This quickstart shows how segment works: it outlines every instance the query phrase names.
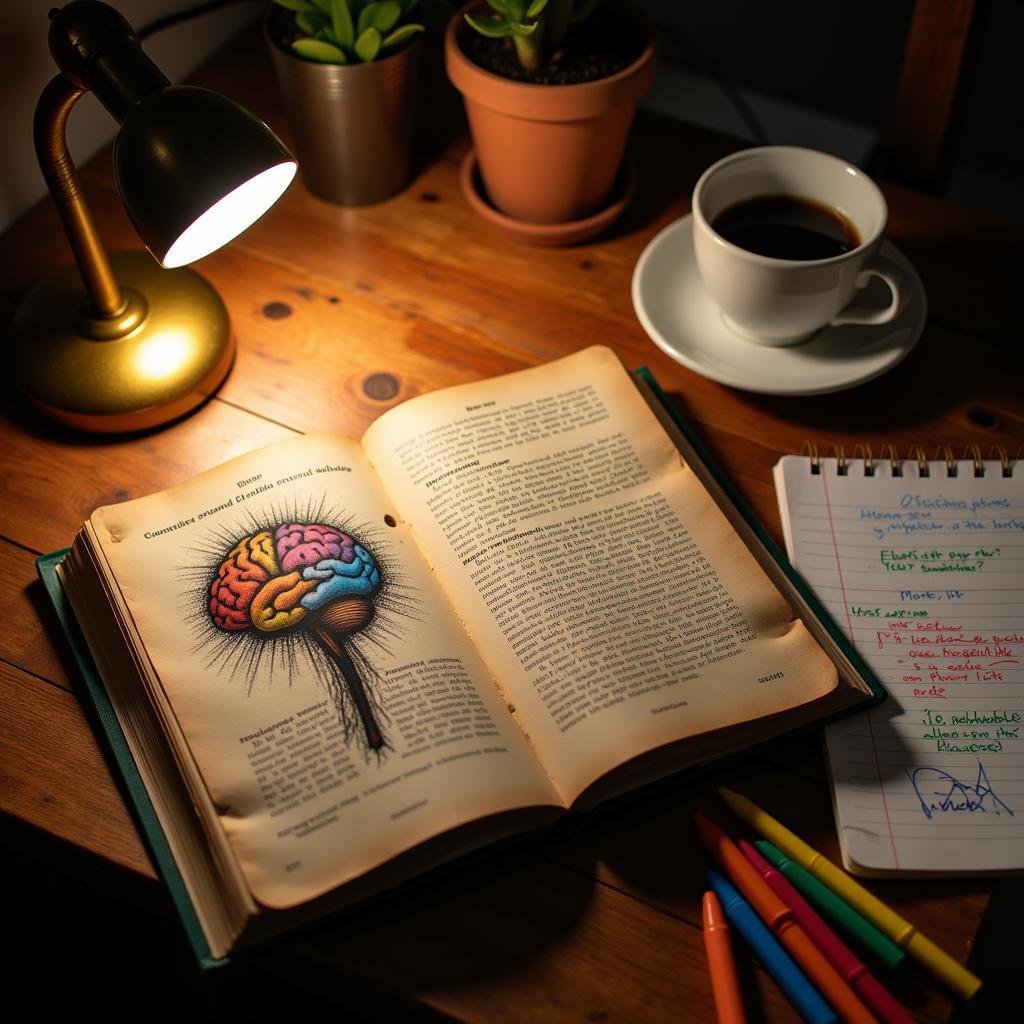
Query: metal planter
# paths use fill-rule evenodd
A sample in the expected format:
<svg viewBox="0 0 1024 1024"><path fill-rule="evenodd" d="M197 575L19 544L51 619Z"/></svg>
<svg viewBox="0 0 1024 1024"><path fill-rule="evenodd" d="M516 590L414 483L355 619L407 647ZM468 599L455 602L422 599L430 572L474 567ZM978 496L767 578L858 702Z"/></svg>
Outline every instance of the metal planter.
<svg viewBox="0 0 1024 1024"><path fill-rule="evenodd" d="M342 205L364 205L379 202L402 190L409 178L413 111L421 45L419 37L399 52L385 59L365 64L335 65L311 62L291 54L276 40L274 11L265 23L265 34L294 139L302 178L309 191L330 202Z"/></svg>

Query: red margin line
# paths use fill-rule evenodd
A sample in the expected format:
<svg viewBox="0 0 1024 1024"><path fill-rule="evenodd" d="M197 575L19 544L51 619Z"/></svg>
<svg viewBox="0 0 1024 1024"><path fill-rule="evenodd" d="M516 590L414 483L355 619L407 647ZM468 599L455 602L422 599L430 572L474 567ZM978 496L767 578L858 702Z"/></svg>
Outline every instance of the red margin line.
<svg viewBox="0 0 1024 1024"><path fill-rule="evenodd" d="M835 533L827 482L827 472L823 466L821 476L830 532L836 561L838 578L847 621L849 641L853 644L853 629L848 600L846 594L841 561ZM883 810L895 867L899 869L900 865L886 800L872 723L870 709L865 712L872 744L872 750Z"/></svg>

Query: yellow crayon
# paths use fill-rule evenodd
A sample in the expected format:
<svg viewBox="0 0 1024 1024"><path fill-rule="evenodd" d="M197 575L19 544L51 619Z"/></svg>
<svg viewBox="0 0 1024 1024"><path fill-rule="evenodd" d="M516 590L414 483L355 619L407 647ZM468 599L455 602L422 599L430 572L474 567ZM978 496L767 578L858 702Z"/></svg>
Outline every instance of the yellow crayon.
<svg viewBox="0 0 1024 1024"><path fill-rule="evenodd" d="M911 923L897 914L843 871L747 798L720 786L718 792L733 812L742 820L833 891L965 1000L971 998L981 986L982 981L915 928Z"/></svg>

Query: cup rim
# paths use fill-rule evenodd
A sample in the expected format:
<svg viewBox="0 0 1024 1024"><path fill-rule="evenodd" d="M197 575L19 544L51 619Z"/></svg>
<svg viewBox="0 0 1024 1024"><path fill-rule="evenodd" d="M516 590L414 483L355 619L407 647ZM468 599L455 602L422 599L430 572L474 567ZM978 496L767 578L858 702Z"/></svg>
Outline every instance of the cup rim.
<svg viewBox="0 0 1024 1024"><path fill-rule="evenodd" d="M705 169L696 182L691 197L691 212L695 222L727 251L760 265L768 267L824 267L857 258L881 239L888 221L888 206L884 196L877 184L869 175L851 162L827 152L806 147L772 145L742 149L723 157ZM747 159L756 154L811 154L816 158L824 158L860 178L879 201L882 213L879 225L872 235L863 240L859 246L839 255L813 260L802 260L765 256L731 243L716 231L704 215L700 202L704 188L711 177L729 165L741 159Z"/></svg>

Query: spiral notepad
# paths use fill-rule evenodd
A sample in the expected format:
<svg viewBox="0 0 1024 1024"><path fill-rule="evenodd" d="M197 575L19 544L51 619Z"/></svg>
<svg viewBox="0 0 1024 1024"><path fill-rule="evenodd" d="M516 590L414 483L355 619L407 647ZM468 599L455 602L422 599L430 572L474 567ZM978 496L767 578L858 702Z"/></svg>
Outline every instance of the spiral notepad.
<svg viewBox="0 0 1024 1024"><path fill-rule="evenodd" d="M904 460L888 445L885 459L875 460L863 445L849 461L835 447L826 459L806 445L804 455L783 457L773 470L787 549L792 561L890 692L888 702L826 728L826 744L838 830L846 869L861 875L1007 873L1024 870L1024 462L997 451L998 458L984 460L974 446L960 461L945 449L932 461L917 447Z"/></svg>

